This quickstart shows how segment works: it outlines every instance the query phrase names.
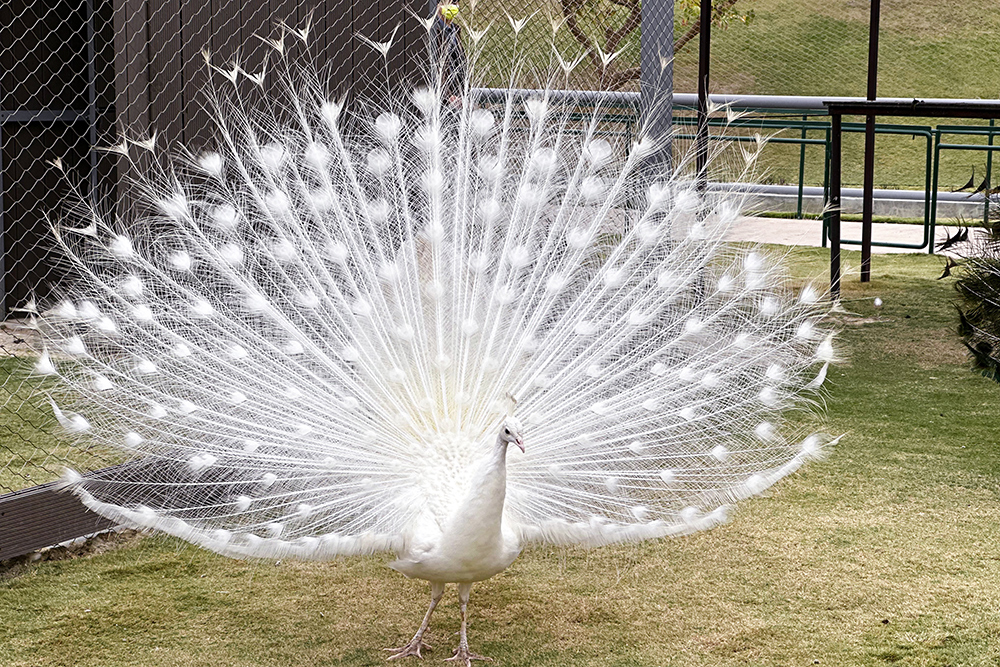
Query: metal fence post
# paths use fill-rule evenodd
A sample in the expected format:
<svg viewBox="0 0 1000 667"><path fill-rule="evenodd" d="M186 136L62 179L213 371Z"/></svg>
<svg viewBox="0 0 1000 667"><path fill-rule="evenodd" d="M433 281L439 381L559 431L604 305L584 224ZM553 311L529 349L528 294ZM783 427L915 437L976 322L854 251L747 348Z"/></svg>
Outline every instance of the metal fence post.
<svg viewBox="0 0 1000 667"><path fill-rule="evenodd" d="M829 225L830 247L831 295L834 301L839 300L841 289L841 262L840 251L841 229L841 167L842 145L842 131L841 114L834 111L831 115L830 154L830 202Z"/></svg>
<svg viewBox="0 0 1000 667"><path fill-rule="evenodd" d="M984 190L984 202L983 225L989 224L989 218L991 187L992 181L991 177L992 167L992 150L987 150L987 156L985 181L986 186ZM994 142L994 136L993 129L995 125L995 119L990 118L989 121L990 130L988 136L988 145L992 146Z"/></svg>
<svg viewBox="0 0 1000 667"><path fill-rule="evenodd" d="M707 190L708 135L709 131L708 118L711 45L712 0L700 0L699 66L696 144L696 166L698 177L698 188L702 191Z"/></svg>
<svg viewBox="0 0 1000 667"><path fill-rule="evenodd" d="M672 123L674 20L674 0L643 0L641 8L640 46L641 86L641 98L643 127L655 140L668 139ZM671 163L671 144L668 140L660 153L659 160Z"/></svg>
<svg viewBox="0 0 1000 667"><path fill-rule="evenodd" d="M98 175L98 156L96 148L98 139L97 117L98 113L96 86L96 32L94 0L87 0L86 4L87 20L87 66L88 114L89 168L89 196L96 199L99 184Z"/></svg>
<svg viewBox="0 0 1000 667"><path fill-rule="evenodd" d="M7 314L7 295L6 256L6 246L5 241L6 229L4 187L3 132L3 122L0 118L0 321L6 320Z"/></svg>
<svg viewBox="0 0 1000 667"><path fill-rule="evenodd" d="M872 238L874 159L875 141L875 114L867 114L866 119L863 186L863 198L861 264L861 282L871 282L871 256ZM867 100L874 101L877 95L878 46L879 38L880 0L872 0L870 12L869 53L867 79Z"/></svg>

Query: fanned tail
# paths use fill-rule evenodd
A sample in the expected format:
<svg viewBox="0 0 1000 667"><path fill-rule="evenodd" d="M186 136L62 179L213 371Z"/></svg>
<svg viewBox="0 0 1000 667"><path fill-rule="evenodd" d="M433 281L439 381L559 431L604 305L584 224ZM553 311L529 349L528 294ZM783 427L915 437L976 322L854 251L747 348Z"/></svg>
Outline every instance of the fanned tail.
<svg viewBox="0 0 1000 667"><path fill-rule="evenodd" d="M688 532L720 521L727 503L759 492L818 452L823 437L795 438L783 424L787 410L808 404L834 354L813 289L789 296L778 267L758 250L727 250L722 237L740 212L740 195L707 195L686 179L683 159L670 170L649 165L668 138L607 133L608 110L598 103L583 112L558 106L546 90L526 96L512 88L496 100L472 87L477 58L471 57L459 105L451 102L453 81L437 72L425 84L370 108L327 95L315 76L286 65L284 94L272 100L255 92L262 82L233 79L214 92L217 144L211 152L157 163L141 173L128 224L86 205L79 226L54 229L80 279L45 319L52 355L42 356L37 372L62 375L77 405L54 410L62 425L87 443L122 451L123 465L83 476L68 472L66 484L94 510L130 525L156 528L228 555L319 558L405 548L418 517L449 515L467 491L469 472L490 446L512 396L526 425L527 454L509 461L507 516L523 539L594 544Z"/></svg>

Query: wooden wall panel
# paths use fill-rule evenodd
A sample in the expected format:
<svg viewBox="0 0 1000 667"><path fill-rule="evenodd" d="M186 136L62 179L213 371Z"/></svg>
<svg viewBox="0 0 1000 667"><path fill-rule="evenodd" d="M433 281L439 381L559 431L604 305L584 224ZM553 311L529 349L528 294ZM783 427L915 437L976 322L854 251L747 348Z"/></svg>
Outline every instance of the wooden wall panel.
<svg viewBox="0 0 1000 667"><path fill-rule="evenodd" d="M211 49L212 29L212 4L199 0L185 0L181 5L181 23L186 29L182 37L181 60L181 104L183 111L183 123L184 131L182 139L185 145L196 152L207 144L211 136L211 126L210 117L205 107L204 87L207 83L207 68L201 52L205 49Z"/></svg>
<svg viewBox="0 0 1000 667"><path fill-rule="evenodd" d="M241 4L240 12L241 36L241 43L239 47L242 56L241 61L244 65L246 70L255 74L259 72L265 61L265 57L270 58L271 48L262 42L260 37L269 37L274 23L268 0L248 0Z"/></svg>
<svg viewBox="0 0 1000 667"><path fill-rule="evenodd" d="M349 47L353 51L352 76L352 92L357 96L367 97L379 95L385 90L384 66L382 56L356 36ZM370 3L360 2L352 2L353 28L353 35L361 35L375 42L387 40L391 34L394 26L383 20L381 0L374 0Z"/></svg>
<svg viewBox="0 0 1000 667"><path fill-rule="evenodd" d="M242 42L239 4L230 0L211 0L210 4L211 10L211 28L210 43L213 56L213 63L217 66L221 66L232 61L240 47Z"/></svg>
<svg viewBox="0 0 1000 667"><path fill-rule="evenodd" d="M315 18L321 22L323 37L317 44L318 49L312 53L319 63L325 63L324 74L328 75L331 93L343 94L353 84L353 48L359 44L353 33L354 26L351 3L341 0L327 0L318 6Z"/></svg>
<svg viewBox="0 0 1000 667"><path fill-rule="evenodd" d="M227 0L166 0L158 3L147 0L114 0L119 72L125 72L125 84L118 83L119 118L139 135L152 123L166 138L202 146L210 135L210 118L204 110L205 97L202 92L207 79L200 52L207 46L211 51L213 65L229 68L236 58L244 70L257 74L268 57L268 85L273 85L276 55L259 37L276 37L280 20L297 29L311 11L314 19L309 54L328 77L332 90L350 90L353 97L386 94L385 65L380 55L356 37L360 33L375 41L387 41L399 25L389 62L392 80L411 79L423 54L423 31L405 7L407 0L374 0L370 3L348 0L322 0L309 7L291 0L249 0L240 4ZM292 54L303 53L293 37L285 37ZM410 3L412 10L427 13L427 2Z"/></svg>
<svg viewBox="0 0 1000 667"><path fill-rule="evenodd" d="M164 139L160 144L182 140L183 119L182 90L184 86L181 54L186 35L182 33L180 0L160 0L149 3L149 79L150 119L153 126ZM185 26L190 30L193 26Z"/></svg>
<svg viewBox="0 0 1000 667"><path fill-rule="evenodd" d="M116 16L122 16L116 22L116 46L123 43L124 48L115 48L119 59L116 69L118 73L116 89L120 90L122 94L117 95L117 111L120 125L127 133L142 135L149 131L150 125L149 70L149 18L147 14L148 6L147 0L116 0ZM123 32L117 32L118 22L124 26Z"/></svg>

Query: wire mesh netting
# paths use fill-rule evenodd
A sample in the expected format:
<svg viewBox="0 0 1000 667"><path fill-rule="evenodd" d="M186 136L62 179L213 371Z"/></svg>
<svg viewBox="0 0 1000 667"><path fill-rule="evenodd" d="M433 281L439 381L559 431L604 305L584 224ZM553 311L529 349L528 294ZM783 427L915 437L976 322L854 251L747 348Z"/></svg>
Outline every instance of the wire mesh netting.
<svg viewBox="0 0 1000 667"><path fill-rule="evenodd" d="M100 452L62 447L42 380L31 375L32 356L38 347L29 318L36 305L47 305L62 275L48 235L49 219L59 217L71 192L116 206L130 163L122 157L153 141L159 147L181 144L195 152L209 140L211 125L201 92L207 79L206 53L220 76L237 69L272 82L266 37L308 28L309 53L335 89L359 94L385 88L384 77L414 78L425 46L416 15L432 16L437 6L390 0L362 3L340 0L298 3L287 0L223 2L124 0L0 0L0 208L2 227L0 308L12 317L0 332L0 492L54 479L65 465L91 470L112 460ZM621 91L621 118L614 130L626 138L634 128L642 93L672 81L676 93L695 93L698 78L699 0L478 0L461 0L453 33L463 45L479 39L487 62L519 62L521 67L484 67L480 80L484 85ZM864 96L866 81L869 3L863 0L715 0L712 38L711 93L768 95ZM985 11L979 2L883 1L880 39L879 95L908 97L998 98L1000 61L1000 13ZM822 184L826 157L822 146L790 143L768 147L765 179L794 183L800 169L807 184ZM924 139L892 138L876 186L920 188L925 180L922 153L905 153ZM981 152L942 161L942 186L959 186L987 156ZM395 38L387 66L357 35L380 41ZM861 181L849 158L845 157L845 185ZM823 129L795 129L781 136L822 137ZM683 126L693 111L680 106L674 117ZM860 150L846 139L845 156ZM739 134L745 138L761 130L750 126Z"/></svg>

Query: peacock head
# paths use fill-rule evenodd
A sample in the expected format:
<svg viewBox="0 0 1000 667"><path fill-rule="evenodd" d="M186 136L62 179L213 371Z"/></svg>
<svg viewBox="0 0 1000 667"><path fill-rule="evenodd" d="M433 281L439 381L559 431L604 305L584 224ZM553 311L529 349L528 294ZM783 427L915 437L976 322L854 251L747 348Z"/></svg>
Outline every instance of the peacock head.
<svg viewBox="0 0 1000 667"><path fill-rule="evenodd" d="M523 452L525 452L524 442L521 434L522 426L520 422L515 417L507 417L503 422L499 437L499 440L507 445L514 444Z"/></svg>

